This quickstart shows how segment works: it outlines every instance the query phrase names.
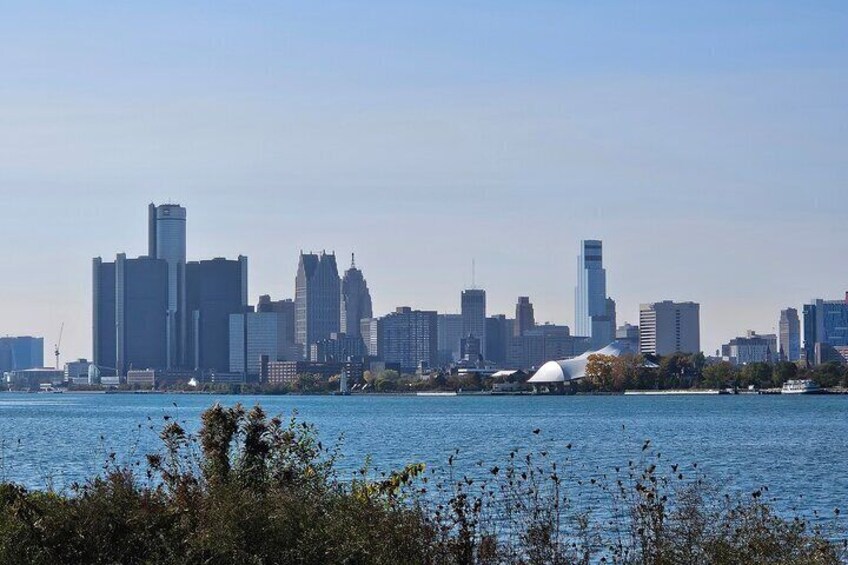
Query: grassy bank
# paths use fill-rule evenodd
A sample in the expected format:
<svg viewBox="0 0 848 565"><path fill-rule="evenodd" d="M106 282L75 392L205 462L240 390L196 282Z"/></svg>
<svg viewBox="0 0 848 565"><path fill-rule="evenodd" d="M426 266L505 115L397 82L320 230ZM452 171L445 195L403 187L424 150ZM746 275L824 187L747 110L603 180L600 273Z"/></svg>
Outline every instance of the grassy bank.
<svg viewBox="0 0 848 565"><path fill-rule="evenodd" d="M336 474L336 454L321 444L310 424L267 417L261 409L227 408L217 405L203 413L200 433L191 436L176 422L167 418L161 433L162 450L131 466L107 465L102 475L65 493L29 491L12 484L0 485L0 563L258 563L388 563L652 563L841 563L846 557L836 510L827 531L797 518L777 516L766 501L767 493L761 490L739 498L716 493L694 468L667 463L645 443L642 458L597 477L572 476L556 454L545 452L512 453L499 465L482 465L473 477L455 474L452 459L442 473L434 473L417 464L386 475L364 468L352 478Z"/></svg>

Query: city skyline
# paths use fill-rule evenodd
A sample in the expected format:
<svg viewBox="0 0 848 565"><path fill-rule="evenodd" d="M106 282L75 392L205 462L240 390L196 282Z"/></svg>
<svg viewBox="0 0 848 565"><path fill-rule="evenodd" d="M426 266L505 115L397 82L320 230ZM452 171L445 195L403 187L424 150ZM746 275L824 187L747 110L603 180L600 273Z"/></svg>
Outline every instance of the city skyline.
<svg viewBox="0 0 848 565"><path fill-rule="evenodd" d="M0 261L6 273L0 294L0 334L37 334L52 346L64 321L63 359L90 355L90 258L144 255L144 208L150 202L179 202L190 210L189 259L250 256L251 302L261 293L290 296L298 249L335 250L342 258L355 251L366 268L377 314L399 306L458 313L473 256L490 313L511 314L517 296L530 296L540 320L573 325L574 259L579 239L602 239L620 324L637 321L639 303L664 300L701 302L702 345L709 354L745 330L776 333L780 310L818 298L840 297L848 284L847 243L840 205L848 178L845 92L848 10L842 3L743 5L721 1L684 10L660 1L635 6L489 5L487 11L437 2L362 10L338 2L305 7L259 2L237 11L210 5L201 19L187 6L11 6L0 26L8 42L0 57L5 74L0 100L0 186L5 197L1 232Z"/></svg>

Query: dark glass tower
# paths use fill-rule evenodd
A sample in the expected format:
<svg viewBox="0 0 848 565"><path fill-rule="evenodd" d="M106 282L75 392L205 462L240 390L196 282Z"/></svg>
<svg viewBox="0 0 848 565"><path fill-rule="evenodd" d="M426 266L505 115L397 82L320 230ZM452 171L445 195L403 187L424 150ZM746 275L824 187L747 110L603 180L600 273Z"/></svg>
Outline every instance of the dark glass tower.
<svg viewBox="0 0 848 565"><path fill-rule="evenodd" d="M230 370L229 349L229 320L231 314L243 313L247 308L248 295L247 280L247 257L239 256L238 260L229 260L221 258L186 263L187 308L190 318L188 329L188 355L189 365L196 370L211 370L219 372L226 372Z"/></svg>
<svg viewBox="0 0 848 565"><path fill-rule="evenodd" d="M94 363L106 374L117 372L122 376L130 369L164 369L167 364L168 278L168 266L165 261L148 257L127 259L125 254L119 254L114 263L103 263L100 258L94 259L93 268L93 325Z"/></svg>
<svg viewBox="0 0 848 565"><path fill-rule="evenodd" d="M187 215L185 207L175 204L156 205L151 203L149 207L148 232L149 257L161 259L167 263L168 271L168 336L167 367L171 368L187 365L187 332L186 283L185 277L186 259L186 225Z"/></svg>

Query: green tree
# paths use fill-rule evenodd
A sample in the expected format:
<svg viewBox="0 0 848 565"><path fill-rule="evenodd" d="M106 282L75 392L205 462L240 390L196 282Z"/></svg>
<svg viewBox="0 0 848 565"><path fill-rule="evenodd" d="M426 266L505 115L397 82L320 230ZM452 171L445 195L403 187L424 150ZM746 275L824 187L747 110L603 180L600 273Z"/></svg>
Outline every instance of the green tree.
<svg viewBox="0 0 848 565"><path fill-rule="evenodd" d="M705 366L703 373L702 385L706 388L713 389L722 389L727 388L736 384L736 368L728 362L721 362Z"/></svg>
<svg viewBox="0 0 848 565"><path fill-rule="evenodd" d="M798 367L795 363L787 362L778 362L773 366L772 373L772 385L775 387L781 387L786 381L796 379L798 375Z"/></svg>

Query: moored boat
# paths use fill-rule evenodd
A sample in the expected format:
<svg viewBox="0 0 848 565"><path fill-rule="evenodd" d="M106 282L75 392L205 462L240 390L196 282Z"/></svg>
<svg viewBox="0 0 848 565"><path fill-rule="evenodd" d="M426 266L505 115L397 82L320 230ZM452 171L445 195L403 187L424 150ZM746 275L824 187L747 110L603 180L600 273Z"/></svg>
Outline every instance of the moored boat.
<svg viewBox="0 0 848 565"><path fill-rule="evenodd" d="M823 392L821 388L815 381L808 379L803 380L788 380L783 386L781 390L781 394L815 394Z"/></svg>

